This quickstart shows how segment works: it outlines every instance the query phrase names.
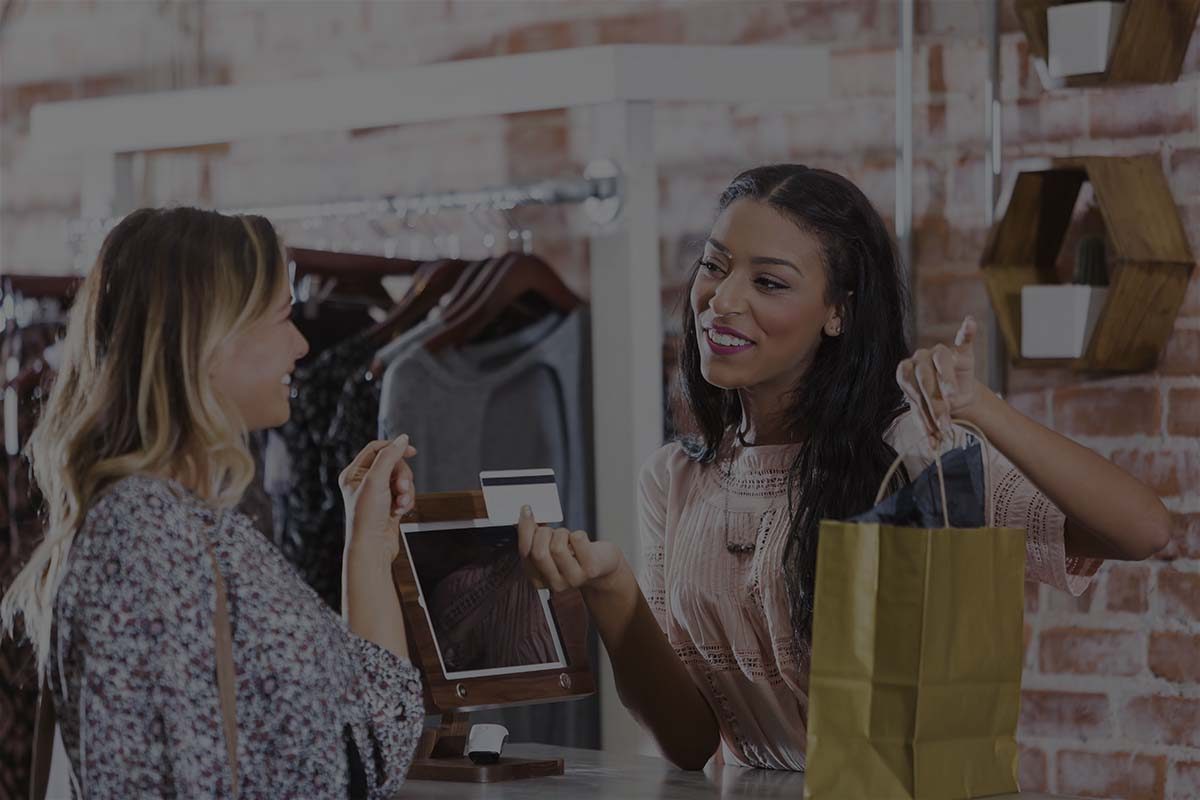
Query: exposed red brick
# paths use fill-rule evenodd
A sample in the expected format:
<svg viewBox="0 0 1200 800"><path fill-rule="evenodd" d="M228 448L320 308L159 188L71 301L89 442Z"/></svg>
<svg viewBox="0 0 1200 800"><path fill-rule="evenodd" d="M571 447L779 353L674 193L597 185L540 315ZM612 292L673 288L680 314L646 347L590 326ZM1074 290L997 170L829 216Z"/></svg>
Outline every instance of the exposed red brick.
<svg viewBox="0 0 1200 800"><path fill-rule="evenodd" d="M919 296L918 309L920 326L960 323L967 314L972 314L978 319L985 319L989 308L989 302L986 287L981 276L977 273L970 275L942 274L919 277Z"/></svg>
<svg viewBox="0 0 1200 800"><path fill-rule="evenodd" d="M1115 464L1144 482L1160 496L1165 497L1174 496L1180 494L1179 456L1171 451L1139 450L1120 450L1113 453L1111 459Z"/></svg>
<svg viewBox="0 0 1200 800"><path fill-rule="evenodd" d="M7 119L14 115L26 115L35 104L61 101L73 99L78 96L79 86L75 80L54 80L6 86L0 91L0 117Z"/></svg>
<svg viewBox="0 0 1200 800"><path fill-rule="evenodd" d="M837 4L829 2L817 2L787 3L785 7L789 28L795 30L810 31L814 41L818 41L835 37L837 33L835 14Z"/></svg>
<svg viewBox="0 0 1200 800"><path fill-rule="evenodd" d="M1166 800L1195 800L1200 797L1200 761L1178 761L1172 767L1172 773Z"/></svg>
<svg viewBox="0 0 1200 800"><path fill-rule="evenodd" d="M1026 581L1024 585L1025 610L1026 614L1037 613L1039 605L1039 596L1041 584L1035 581Z"/></svg>
<svg viewBox="0 0 1200 800"><path fill-rule="evenodd" d="M1157 368L1158 373L1166 375L1200 375L1200 330L1187 328L1177 328L1171 335L1165 346Z"/></svg>
<svg viewBox="0 0 1200 800"><path fill-rule="evenodd" d="M941 147L946 144L947 130L947 105L943 100L922 105L915 104L914 111L915 135L923 147Z"/></svg>
<svg viewBox="0 0 1200 800"><path fill-rule="evenodd" d="M1045 752L1038 748L1025 745L1019 745L1018 778L1018 784L1021 792L1044 792L1049 791L1047 776L1047 760Z"/></svg>
<svg viewBox="0 0 1200 800"><path fill-rule="evenodd" d="M1069 436L1110 436L1157 435L1161 428L1161 406L1159 390L1154 387L1113 387L1084 385L1055 390L1053 403L1055 428Z"/></svg>
<svg viewBox="0 0 1200 800"><path fill-rule="evenodd" d="M1042 601L1043 610L1054 612L1065 612L1075 614L1088 614L1095 604L1101 582L1093 580L1079 596L1074 596L1068 592L1048 589Z"/></svg>
<svg viewBox="0 0 1200 800"><path fill-rule="evenodd" d="M1200 621L1200 573L1184 572L1172 567L1166 567L1158 574L1158 594L1162 603L1162 612L1170 619L1185 621Z"/></svg>
<svg viewBox="0 0 1200 800"><path fill-rule="evenodd" d="M1175 151L1171 154L1168 177L1171 183L1173 196L1183 199L1193 195L1200 195L1200 149L1181 149Z"/></svg>
<svg viewBox="0 0 1200 800"><path fill-rule="evenodd" d="M1114 612L1143 613L1148 610L1148 588L1150 577L1150 569L1148 565L1117 562L1110 565L1106 571L1107 601L1107 609Z"/></svg>
<svg viewBox="0 0 1200 800"><path fill-rule="evenodd" d="M1034 690L1026 690L1022 692L1020 723L1020 735L1076 740L1080 737L1105 737L1112 733L1109 718L1109 702L1106 694L1080 693Z"/></svg>
<svg viewBox="0 0 1200 800"><path fill-rule="evenodd" d="M1062 673L1131 676L1140 672L1143 668L1145 652L1145 635L1141 632L1105 630L1091 630L1075 628L1054 628L1042 632L1039 644L1039 664L1041 672L1045 674Z"/></svg>
<svg viewBox="0 0 1200 800"><path fill-rule="evenodd" d="M1194 388L1173 388L1169 394L1169 402L1168 433L1173 436L1200 437L1200 389Z"/></svg>
<svg viewBox="0 0 1200 800"><path fill-rule="evenodd" d="M619 16L597 18L593 23L596 31L596 44L660 43L683 43L685 26L683 17L680 13L656 9Z"/></svg>
<svg viewBox="0 0 1200 800"><path fill-rule="evenodd" d="M1193 273L1185 294L1183 303L1179 311L1179 317L1200 316L1200 270L1193 269ZM1196 223L1185 226L1197 236L1197 244L1200 244L1200 210L1197 210L1195 218ZM1193 245L1194 252L1200 252L1200 248ZM1200 204L1193 208L1200 209Z"/></svg>
<svg viewBox="0 0 1200 800"><path fill-rule="evenodd" d="M1029 368L1010 368L1008 389L1012 393L1021 393L1055 388L1065 385L1070 385L1078 380L1078 375L1069 368L1027 367Z"/></svg>
<svg viewBox="0 0 1200 800"><path fill-rule="evenodd" d="M966 229L950 223L946 216L927 214L915 221L913 232L914 260L926 274L940 272L955 272L966 275L977 275L979 270L978 263L979 254L986 241L987 231L983 226Z"/></svg>
<svg viewBox="0 0 1200 800"><path fill-rule="evenodd" d="M1050 420L1048 396L1046 392L1026 392L1007 396L1006 400L1012 407L1041 424L1049 426Z"/></svg>
<svg viewBox="0 0 1200 800"><path fill-rule="evenodd" d="M1127 701L1121 716L1122 737L1139 743L1191 747L1200 747L1200 700L1179 697L1159 696L1140 696ZM1071 734L1074 739L1079 734Z"/></svg>
<svg viewBox="0 0 1200 800"><path fill-rule="evenodd" d="M927 53L928 77L928 90L932 95L946 92L946 82L943 65L943 48L941 44L935 43L929 46Z"/></svg>
<svg viewBox="0 0 1200 800"><path fill-rule="evenodd" d="M1178 558L1193 559L1200 559L1200 513L1185 514L1177 513L1172 513L1172 531L1171 540L1168 547L1155 556L1160 560L1172 561Z"/></svg>
<svg viewBox="0 0 1200 800"><path fill-rule="evenodd" d="M1186 84L1160 84L1108 90L1089 94L1089 125L1091 138L1098 139L1169 135L1194 129L1196 122L1196 92L1194 86Z"/></svg>
<svg viewBox="0 0 1200 800"><path fill-rule="evenodd" d="M1057 755L1056 790L1073 796L1129 800L1162 800L1166 782L1167 756L1120 752L1099 753L1071 751L1060 751Z"/></svg>
<svg viewBox="0 0 1200 800"><path fill-rule="evenodd" d="M555 20L519 27L510 31L504 42L503 51L509 53L522 53L561 49L577 46L576 29L571 21Z"/></svg>
<svg viewBox="0 0 1200 800"><path fill-rule="evenodd" d="M1149 668L1157 676L1178 683L1200 683L1200 636L1173 632L1156 632L1151 635L1148 657Z"/></svg>
<svg viewBox="0 0 1200 800"><path fill-rule="evenodd" d="M829 91L831 95L839 98L877 96L894 97L896 84L895 71L896 56L894 47L870 49L836 49L830 55Z"/></svg>
<svg viewBox="0 0 1200 800"><path fill-rule="evenodd" d="M1006 141L1025 143L1032 142L1051 142L1075 139L1084 135L1086 122L1084 98L1078 94L1045 94L1004 104L1002 113L1003 119L1002 123Z"/></svg>

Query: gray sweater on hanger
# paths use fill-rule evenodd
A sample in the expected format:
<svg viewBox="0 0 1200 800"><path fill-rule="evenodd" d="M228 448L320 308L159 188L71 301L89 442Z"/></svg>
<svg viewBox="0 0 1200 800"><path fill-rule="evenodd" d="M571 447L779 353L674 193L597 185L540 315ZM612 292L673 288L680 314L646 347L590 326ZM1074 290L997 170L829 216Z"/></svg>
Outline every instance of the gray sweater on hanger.
<svg viewBox="0 0 1200 800"><path fill-rule="evenodd" d="M570 527L590 530L593 518L591 502L590 370L587 311L579 310L565 317L553 315L499 339L433 355L423 347L406 347L384 372L381 393L379 432L381 440L407 432L420 453L411 460L418 493L479 489L479 471L549 467L555 470L566 522Z"/></svg>
<svg viewBox="0 0 1200 800"><path fill-rule="evenodd" d="M555 473L567 527L594 532L592 477L591 383L588 311L583 308L565 316L553 314L516 332L482 344L432 354L422 346L404 347L387 367L382 378L379 435L384 440L408 432L419 452L411 461L418 493L479 489L480 471L550 467ZM509 727L511 741L537 741L576 747L599 747L598 705L595 699L472 714L475 722L496 721Z"/></svg>

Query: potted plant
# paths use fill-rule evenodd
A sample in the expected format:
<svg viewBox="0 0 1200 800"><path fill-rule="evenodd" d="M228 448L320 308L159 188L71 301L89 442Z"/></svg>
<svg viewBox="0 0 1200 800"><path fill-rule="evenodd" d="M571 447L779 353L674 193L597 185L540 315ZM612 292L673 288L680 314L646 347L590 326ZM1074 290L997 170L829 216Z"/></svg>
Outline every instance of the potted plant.
<svg viewBox="0 0 1200 800"><path fill-rule="evenodd" d="M1021 290L1021 356L1028 358L1077 358L1083 355L1108 294L1108 280L1104 240L1101 236L1089 235L1080 239L1077 248L1073 283L1065 285L1026 285Z"/></svg>
<svg viewBox="0 0 1200 800"><path fill-rule="evenodd" d="M1095 0L1088 2L1076 2L1053 5L1046 10L1048 48L1047 67L1051 77L1064 77L1105 72L1125 13L1125 3Z"/></svg>

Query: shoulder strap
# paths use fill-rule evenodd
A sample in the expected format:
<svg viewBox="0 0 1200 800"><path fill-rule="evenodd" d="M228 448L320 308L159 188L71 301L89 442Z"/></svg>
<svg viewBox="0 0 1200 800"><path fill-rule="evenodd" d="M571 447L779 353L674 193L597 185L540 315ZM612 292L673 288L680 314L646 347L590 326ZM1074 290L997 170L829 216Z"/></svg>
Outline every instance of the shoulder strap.
<svg viewBox="0 0 1200 800"><path fill-rule="evenodd" d="M44 680L41 685L36 713L30 781L30 800L44 800L47 793L56 721L56 714L49 683Z"/></svg>
<svg viewBox="0 0 1200 800"><path fill-rule="evenodd" d="M237 798L239 794L238 785L237 736L235 671L232 648L232 637L225 586L211 541L206 542L214 573L216 597L214 621L214 632L218 689L228 758L231 771L233 796Z"/></svg>
<svg viewBox="0 0 1200 800"><path fill-rule="evenodd" d="M214 635L218 689L225 741L231 772L233 797L239 797L238 778L235 670L226 589L211 541L206 538L205 542L214 573L216 598L214 620ZM30 800L45 800L49 779L56 721L56 712L48 682L42 682L36 716L30 780Z"/></svg>

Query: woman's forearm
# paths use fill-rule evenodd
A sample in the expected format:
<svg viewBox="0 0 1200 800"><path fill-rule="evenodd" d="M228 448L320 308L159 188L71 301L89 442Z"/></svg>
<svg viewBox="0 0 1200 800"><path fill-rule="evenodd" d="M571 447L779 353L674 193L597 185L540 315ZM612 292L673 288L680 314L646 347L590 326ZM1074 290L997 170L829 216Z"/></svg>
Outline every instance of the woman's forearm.
<svg viewBox="0 0 1200 800"><path fill-rule="evenodd" d="M1169 540L1170 516L1160 499L1150 488L1103 457L1026 417L985 387L980 387L980 397L971 410L959 414L980 428L998 450L1003 454L1067 516L1067 555L1135 560L1146 558L1166 546Z"/></svg>
<svg viewBox="0 0 1200 800"><path fill-rule="evenodd" d="M351 544L344 553L342 573L342 615L353 633L386 649L403 658L409 658L401 604L393 581L390 561L375 554L358 552Z"/></svg>
<svg viewBox="0 0 1200 800"><path fill-rule="evenodd" d="M618 693L623 704L655 738L666 757L674 764L685 769L702 769L714 752L719 742L719 730L711 709L655 619L628 564L622 560L619 569L601 585L584 586L582 595L611 660Z"/></svg>

